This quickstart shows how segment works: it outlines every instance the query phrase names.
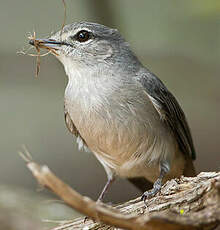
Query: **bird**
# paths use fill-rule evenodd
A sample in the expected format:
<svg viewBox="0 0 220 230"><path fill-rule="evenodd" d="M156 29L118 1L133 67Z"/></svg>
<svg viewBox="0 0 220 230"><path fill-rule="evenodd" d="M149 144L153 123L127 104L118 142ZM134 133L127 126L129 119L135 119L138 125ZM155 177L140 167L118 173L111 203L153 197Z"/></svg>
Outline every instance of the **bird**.
<svg viewBox="0 0 220 230"><path fill-rule="evenodd" d="M103 201L104 196L115 178L125 178L138 187L143 193L141 200L145 201L158 193L165 182L173 178L177 178L182 175L195 177L196 173L193 163L196 157L195 150L190 129L184 113L176 99L159 78L141 63L130 47L129 43L122 37L118 30L97 23L81 21L67 25L61 30L44 39L31 39L29 43L51 51L63 65L68 79L64 97L64 108L65 122L68 129L75 137L79 147L91 151L103 166L107 175L107 181L97 201Z"/></svg>

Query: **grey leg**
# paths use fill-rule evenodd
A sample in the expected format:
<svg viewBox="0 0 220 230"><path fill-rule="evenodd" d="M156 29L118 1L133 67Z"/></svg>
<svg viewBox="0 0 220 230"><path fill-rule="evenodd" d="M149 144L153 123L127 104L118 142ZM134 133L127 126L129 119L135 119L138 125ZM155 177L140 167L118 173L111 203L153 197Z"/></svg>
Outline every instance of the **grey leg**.
<svg viewBox="0 0 220 230"><path fill-rule="evenodd" d="M153 187L151 190L144 192L144 193L141 198L141 200L145 202L145 200L153 197L159 192L162 186L162 181L164 177L170 169L169 164L166 162L161 162L160 173L159 178L154 182Z"/></svg>
<svg viewBox="0 0 220 230"><path fill-rule="evenodd" d="M108 178L107 182L104 187L100 195L99 196L99 197L97 201L98 202L102 202L105 195L108 189L114 180L115 178L112 176L108 176ZM89 221L89 217L86 216L84 219L84 224L88 219Z"/></svg>
<svg viewBox="0 0 220 230"><path fill-rule="evenodd" d="M106 184L105 185L97 201L97 202L101 202L103 199L107 191L114 180L114 177L109 177Z"/></svg>

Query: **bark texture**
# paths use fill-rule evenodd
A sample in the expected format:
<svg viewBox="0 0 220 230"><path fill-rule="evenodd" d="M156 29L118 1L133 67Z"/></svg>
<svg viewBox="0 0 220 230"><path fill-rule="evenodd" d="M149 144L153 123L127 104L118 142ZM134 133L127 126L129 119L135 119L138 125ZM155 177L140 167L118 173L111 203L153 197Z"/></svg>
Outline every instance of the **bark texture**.
<svg viewBox="0 0 220 230"><path fill-rule="evenodd" d="M27 165L40 184L50 189L70 206L90 218L85 221L85 218L80 218L73 220L61 222L59 226L52 229L55 230L73 230L82 229L86 230L90 229L103 230L129 229L134 230L157 230L161 229L172 230L180 230L215 229L220 223L220 172L202 172L196 177L183 177L169 181L163 186L161 192L154 197L146 201L146 205L138 198L114 207L111 207L101 203L98 204L89 198L81 195L71 188L52 173L47 166L41 166L32 161L27 161Z"/></svg>

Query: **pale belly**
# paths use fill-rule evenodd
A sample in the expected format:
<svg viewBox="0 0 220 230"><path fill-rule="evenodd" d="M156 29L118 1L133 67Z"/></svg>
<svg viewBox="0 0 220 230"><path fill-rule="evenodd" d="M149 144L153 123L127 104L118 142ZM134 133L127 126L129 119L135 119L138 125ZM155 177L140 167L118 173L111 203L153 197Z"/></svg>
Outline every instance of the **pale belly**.
<svg viewBox="0 0 220 230"><path fill-rule="evenodd" d="M167 178L177 177L181 175L184 167L182 154L178 152L178 148L175 140L170 132L168 132L161 122L156 112L154 117L150 117L151 123L145 122L136 115L131 116L124 115L124 119L121 120L113 114L103 113L99 114L94 112L87 113L83 113L78 109L70 109L69 111L70 115L80 134L85 141L89 148L96 156L106 169L121 177L144 177L150 181L154 182L159 177L159 165L161 160L165 160L172 163L175 158L175 164L171 166L171 170Z"/></svg>

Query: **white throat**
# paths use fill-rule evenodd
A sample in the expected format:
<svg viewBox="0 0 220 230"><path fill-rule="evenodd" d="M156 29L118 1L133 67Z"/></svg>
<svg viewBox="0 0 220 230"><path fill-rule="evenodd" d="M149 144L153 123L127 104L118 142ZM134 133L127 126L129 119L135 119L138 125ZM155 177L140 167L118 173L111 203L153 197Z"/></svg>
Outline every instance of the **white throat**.
<svg viewBox="0 0 220 230"><path fill-rule="evenodd" d="M81 107L86 110L90 110L92 106L92 108L101 106L106 95L105 93L107 85L107 83L105 88L105 83L103 78L105 78L104 73L96 67L88 66L80 64L77 64L69 58L64 57L60 59L64 66L65 70L68 77L68 83L65 92L65 101L69 101L71 105L77 105Z"/></svg>

